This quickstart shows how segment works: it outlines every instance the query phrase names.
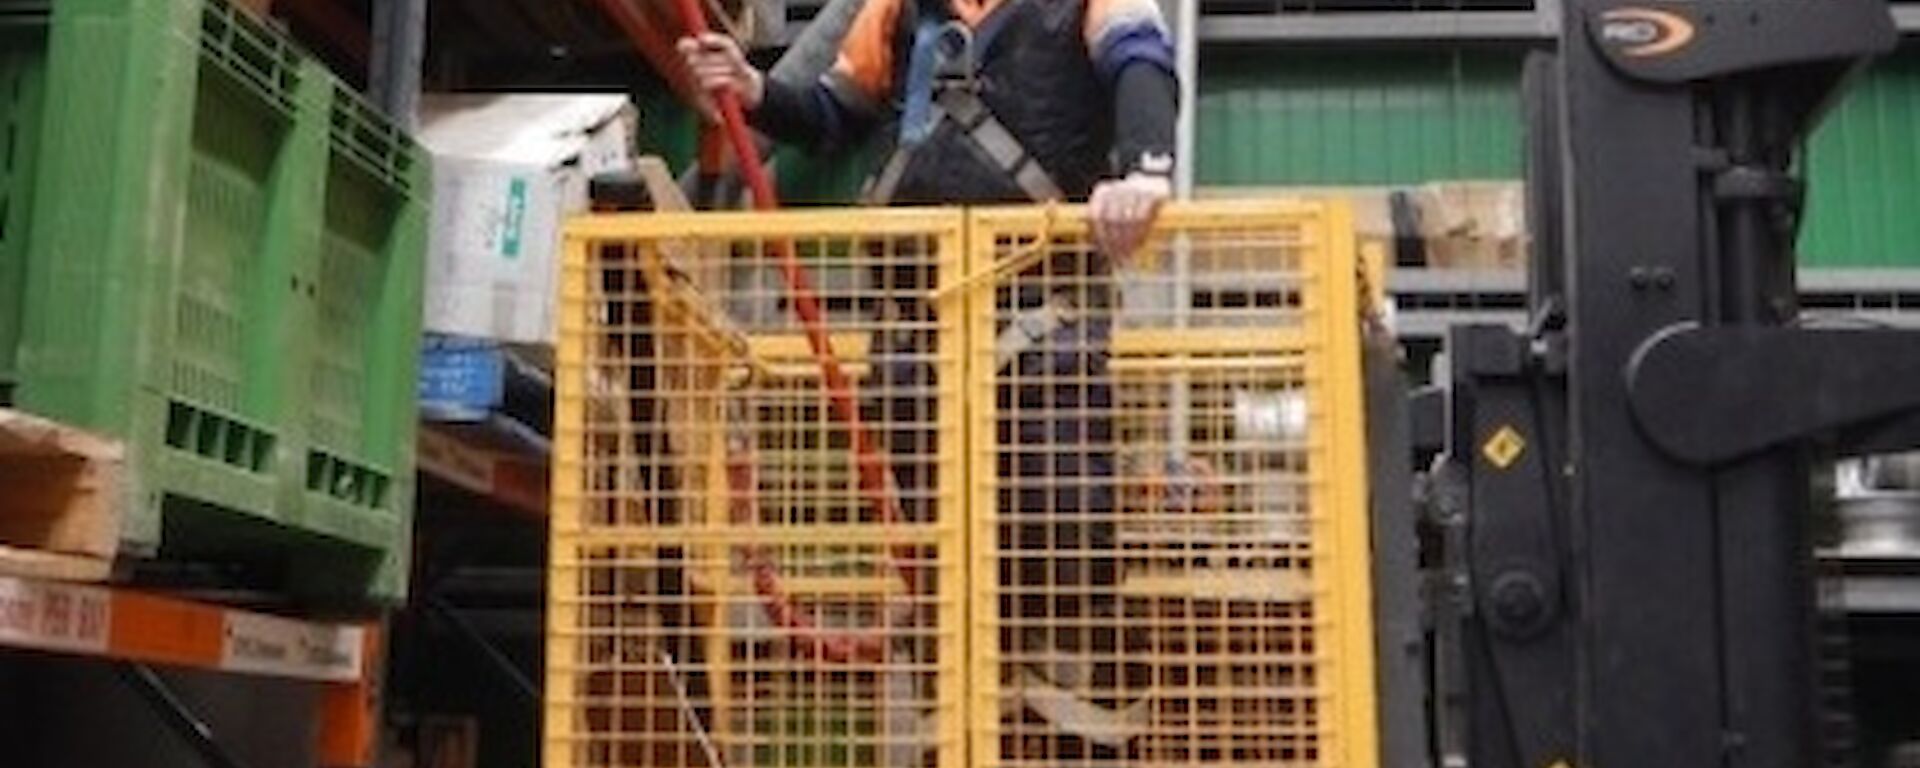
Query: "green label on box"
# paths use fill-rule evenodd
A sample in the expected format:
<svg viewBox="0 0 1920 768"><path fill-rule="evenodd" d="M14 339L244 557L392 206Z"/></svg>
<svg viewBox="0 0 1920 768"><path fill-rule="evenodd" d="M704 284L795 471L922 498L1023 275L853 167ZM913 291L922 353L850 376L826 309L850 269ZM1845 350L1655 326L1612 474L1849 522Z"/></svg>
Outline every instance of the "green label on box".
<svg viewBox="0 0 1920 768"><path fill-rule="evenodd" d="M523 178L515 178L510 181L505 217L504 235L502 246L503 255L509 259L517 259L521 252L522 242L522 233L527 203L527 184Z"/></svg>

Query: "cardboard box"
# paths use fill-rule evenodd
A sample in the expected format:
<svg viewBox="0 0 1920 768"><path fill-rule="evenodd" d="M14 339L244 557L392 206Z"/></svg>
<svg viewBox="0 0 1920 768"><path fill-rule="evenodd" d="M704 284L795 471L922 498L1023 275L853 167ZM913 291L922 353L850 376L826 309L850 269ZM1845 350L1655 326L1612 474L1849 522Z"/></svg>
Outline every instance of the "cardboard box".
<svg viewBox="0 0 1920 768"><path fill-rule="evenodd" d="M1462 181L1430 184L1420 188L1416 195L1421 231L1429 267L1441 269L1521 269L1525 267L1529 243L1525 214L1525 197L1522 184L1508 181Z"/></svg>
<svg viewBox="0 0 1920 768"><path fill-rule="evenodd" d="M588 208L587 182L595 174L633 168L637 113L624 94L429 94L422 99L420 142L434 154L435 199L429 243L425 320L426 330L526 344L550 344L554 337L555 282L565 219Z"/></svg>

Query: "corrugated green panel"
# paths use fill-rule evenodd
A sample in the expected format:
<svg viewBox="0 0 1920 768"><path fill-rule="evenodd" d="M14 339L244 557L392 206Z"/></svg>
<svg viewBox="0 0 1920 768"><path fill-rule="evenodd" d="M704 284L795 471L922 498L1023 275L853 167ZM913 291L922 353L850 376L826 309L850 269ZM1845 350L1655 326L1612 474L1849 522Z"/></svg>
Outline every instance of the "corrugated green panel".
<svg viewBox="0 0 1920 768"><path fill-rule="evenodd" d="M1409 184L1460 178L1516 178L1521 175L1516 56L1497 52L1443 51L1273 53L1249 51L1211 54L1202 63L1197 179L1205 185ZM1911 51L1881 63L1857 84L1813 138L1808 159L1811 195L1801 247L1803 262L1816 267L1920 266L1920 165L1920 54Z"/></svg>
<svg viewBox="0 0 1920 768"><path fill-rule="evenodd" d="M859 199L859 194L871 171L880 161L880 142L875 142L866 148L826 154L816 154L794 147L783 147L775 154L781 199L788 204L798 206L855 204Z"/></svg>
<svg viewBox="0 0 1920 768"><path fill-rule="evenodd" d="M638 116L638 136L636 142L641 153L661 156L675 171L689 166L697 157L700 131L699 121L692 111L679 104L675 95L664 87L642 89L634 95Z"/></svg>
<svg viewBox="0 0 1920 768"><path fill-rule="evenodd" d="M1920 140L1920 55L1909 54L1885 60L1858 82L1816 135L1809 148L1810 191L1801 247L1803 264L1838 267L1920 267L1920 152L1914 144Z"/></svg>
<svg viewBox="0 0 1920 768"><path fill-rule="evenodd" d="M1201 185L1343 185L1410 184L1442 179L1516 177L1520 174L1521 132L1517 85L1520 58L1515 54L1489 51L1448 50L1379 52L1276 52L1242 51L1210 53L1201 62L1196 178Z"/></svg>

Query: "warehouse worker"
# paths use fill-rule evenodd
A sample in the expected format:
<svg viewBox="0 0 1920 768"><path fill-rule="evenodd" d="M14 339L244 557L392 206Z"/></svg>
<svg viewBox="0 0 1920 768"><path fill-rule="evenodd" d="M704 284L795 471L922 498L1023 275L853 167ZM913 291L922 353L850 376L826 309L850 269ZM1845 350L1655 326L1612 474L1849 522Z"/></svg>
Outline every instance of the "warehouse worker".
<svg viewBox="0 0 1920 768"><path fill-rule="evenodd" d="M794 87L767 77L749 64L735 41L718 34L680 41L680 50L704 90L727 89L737 92L754 126L776 138L821 149L849 146L896 117L899 121L895 150L868 189L873 204L997 203L1056 200L1088 200L1096 238L1108 253L1127 254L1140 244L1158 208L1169 197L1176 102L1171 43L1155 0L867 0L847 31L837 63L812 87Z"/></svg>
<svg viewBox="0 0 1920 768"><path fill-rule="evenodd" d="M704 91L727 88L738 94L754 126L776 138L823 150L853 145L879 126L897 123L892 150L865 193L872 204L952 204L1087 201L1097 254L1066 250L1013 281L1020 288L1001 296L999 414L1002 497L1001 547L1026 552L1002 567L1003 621L1018 634L1016 657L1024 656L1054 685L1118 706L1122 623L1115 601L1113 391L1107 364L1112 308L1111 264L1139 248L1170 189L1176 93L1171 42L1155 0L866 0L847 33L836 64L811 87L788 86L755 70L730 38L714 35L680 41L680 50ZM870 354L895 475L904 497L932 495L932 343L907 332L897 339L878 333ZM1068 738L1051 758L1111 759L1125 757L1125 740ZM882 269L874 280L893 296L921 296L932 285L926 269ZM917 298L882 302L882 319L922 329L932 313ZM1078 661L1045 663L1064 654Z"/></svg>

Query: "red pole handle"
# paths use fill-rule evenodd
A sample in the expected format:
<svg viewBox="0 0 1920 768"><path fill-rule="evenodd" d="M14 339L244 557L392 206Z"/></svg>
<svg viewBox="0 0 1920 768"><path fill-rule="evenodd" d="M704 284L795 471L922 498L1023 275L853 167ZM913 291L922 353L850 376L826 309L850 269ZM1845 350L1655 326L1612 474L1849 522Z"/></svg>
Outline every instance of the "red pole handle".
<svg viewBox="0 0 1920 768"><path fill-rule="evenodd" d="M790 242L780 241L772 244L779 258L796 313L803 326L836 416L849 429L862 492L890 524L901 519L890 467L860 415L852 384L834 353L810 274L798 259ZM743 177L758 210L776 210L779 206L776 191L761 160L736 92L717 88L711 93ZM843 661L849 656L870 657L884 653L883 641L867 636L851 643L845 638L811 638L816 653ZM811 620L791 608L772 574L763 571L755 581L764 594L777 595L776 620L804 632L814 630ZM698 0L677 0L679 11L690 34L697 37L711 32ZM918 571L911 563L919 554L911 545L896 545L892 556L908 563L895 565L911 592L918 592Z"/></svg>

